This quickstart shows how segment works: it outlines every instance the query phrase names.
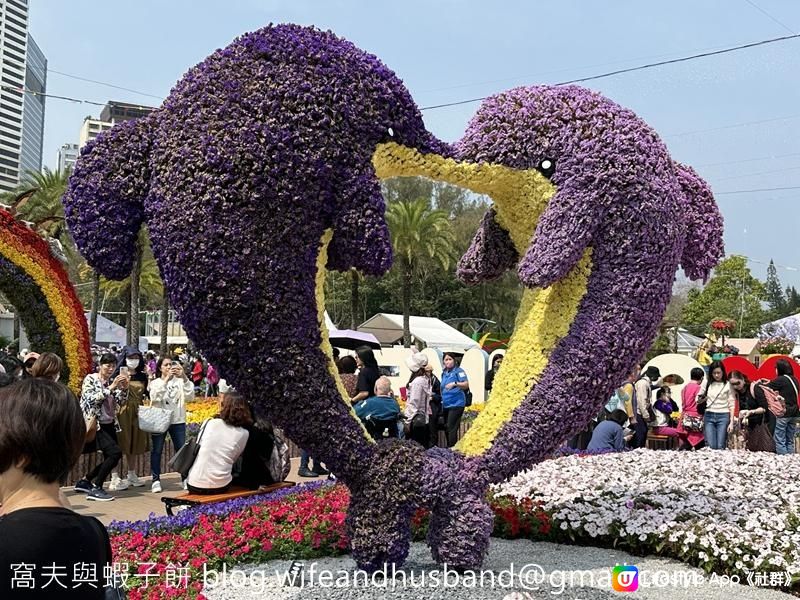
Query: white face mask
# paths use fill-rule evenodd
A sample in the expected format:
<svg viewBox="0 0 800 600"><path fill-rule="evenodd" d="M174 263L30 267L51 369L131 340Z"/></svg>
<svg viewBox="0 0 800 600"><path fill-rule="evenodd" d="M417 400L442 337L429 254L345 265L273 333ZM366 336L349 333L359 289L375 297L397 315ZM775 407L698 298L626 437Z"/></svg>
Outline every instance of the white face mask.
<svg viewBox="0 0 800 600"><path fill-rule="evenodd" d="M138 367L140 363L140 359L132 359L128 358L127 360L126 358L126 364L128 368L132 370L137 368Z"/></svg>

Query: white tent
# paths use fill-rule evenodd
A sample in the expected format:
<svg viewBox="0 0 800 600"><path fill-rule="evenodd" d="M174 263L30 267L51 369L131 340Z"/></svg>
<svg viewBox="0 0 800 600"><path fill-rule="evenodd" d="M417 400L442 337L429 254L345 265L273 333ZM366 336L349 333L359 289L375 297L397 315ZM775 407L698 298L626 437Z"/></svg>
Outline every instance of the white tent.
<svg viewBox="0 0 800 600"><path fill-rule="evenodd" d="M693 335L683 328L678 328L677 333L677 353L685 355L692 355L704 340L701 338ZM675 329L670 329L667 334L670 342L670 347L673 348L674 341Z"/></svg>
<svg viewBox="0 0 800 600"><path fill-rule="evenodd" d="M437 318L429 317L410 316L410 331L413 338L424 343L428 347L446 351L462 353L471 348L478 348L478 343ZM391 345L402 341L403 333L403 316L398 314L378 313L358 327L358 331L372 333L382 345Z"/></svg>

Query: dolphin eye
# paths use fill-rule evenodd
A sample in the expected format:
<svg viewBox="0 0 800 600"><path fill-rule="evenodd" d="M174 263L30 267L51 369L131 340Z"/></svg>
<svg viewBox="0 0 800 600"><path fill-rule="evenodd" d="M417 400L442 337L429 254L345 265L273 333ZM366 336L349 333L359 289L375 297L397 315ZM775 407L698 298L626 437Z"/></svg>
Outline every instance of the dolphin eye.
<svg viewBox="0 0 800 600"><path fill-rule="evenodd" d="M389 127L387 131L387 132L390 137L394 137L394 133L393 128Z"/></svg>
<svg viewBox="0 0 800 600"><path fill-rule="evenodd" d="M554 173L555 169L555 161L548 158L543 158L537 165L536 169L546 177L550 177Z"/></svg>

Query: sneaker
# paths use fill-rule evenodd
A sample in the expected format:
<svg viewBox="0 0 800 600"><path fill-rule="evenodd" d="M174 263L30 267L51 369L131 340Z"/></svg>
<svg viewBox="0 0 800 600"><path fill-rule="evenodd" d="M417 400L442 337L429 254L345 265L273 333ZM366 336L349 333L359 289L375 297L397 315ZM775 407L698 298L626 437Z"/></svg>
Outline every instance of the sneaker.
<svg viewBox="0 0 800 600"><path fill-rule="evenodd" d="M93 487L91 491L87 494L87 500L91 500L104 502L109 501L113 501L115 498L109 494L99 487Z"/></svg>
<svg viewBox="0 0 800 600"><path fill-rule="evenodd" d="M312 471L315 475L316 476L323 476L328 475L331 473L329 471L320 466L316 466Z"/></svg>
<svg viewBox="0 0 800 600"><path fill-rule="evenodd" d="M160 493L162 492L162 488L159 480L156 480L152 482L151 488L151 492L154 493Z"/></svg>
<svg viewBox="0 0 800 600"><path fill-rule="evenodd" d="M298 472L298 476L303 477L305 477L316 478L318 475L312 471L307 468L300 468Z"/></svg>
<svg viewBox="0 0 800 600"><path fill-rule="evenodd" d="M127 477L127 481L130 486L137 487L142 487L146 484L140 480L137 475L135 471L129 471Z"/></svg>
<svg viewBox="0 0 800 600"><path fill-rule="evenodd" d="M93 488L92 484L86 479L82 479L75 483L74 487L74 491L77 492L90 493Z"/></svg>
<svg viewBox="0 0 800 600"><path fill-rule="evenodd" d="M330 473L327 479L331 481L335 481L337 480L335 475L332 473Z"/></svg>
<svg viewBox="0 0 800 600"><path fill-rule="evenodd" d="M109 491L123 491L128 489L129 485L128 481L119 478L115 473L112 477L112 480L109 486Z"/></svg>

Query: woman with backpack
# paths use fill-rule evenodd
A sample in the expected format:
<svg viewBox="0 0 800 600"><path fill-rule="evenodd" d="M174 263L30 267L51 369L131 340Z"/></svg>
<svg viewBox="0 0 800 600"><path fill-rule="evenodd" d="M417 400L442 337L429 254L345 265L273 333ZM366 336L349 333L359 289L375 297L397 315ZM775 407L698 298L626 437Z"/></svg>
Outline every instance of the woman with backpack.
<svg viewBox="0 0 800 600"><path fill-rule="evenodd" d="M781 416L777 416L774 431L774 439L777 454L795 454L795 437L798 418L798 382L793 373L791 365L786 359L779 359L776 364L777 377L767 384L769 388L778 392L785 402L785 413Z"/></svg>
<svg viewBox="0 0 800 600"><path fill-rule="evenodd" d="M774 418L769 411L764 392L764 386L758 382L751 383L745 375L738 371L732 371L729 378L730 385L737 397L739 408L739 417L742 429L745 435L745 449L752 451L758 451L775 452L775 447L771 432L774 428Z"/></svg>

